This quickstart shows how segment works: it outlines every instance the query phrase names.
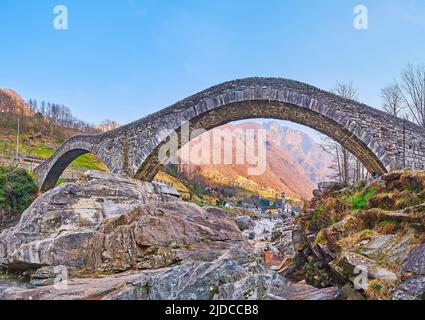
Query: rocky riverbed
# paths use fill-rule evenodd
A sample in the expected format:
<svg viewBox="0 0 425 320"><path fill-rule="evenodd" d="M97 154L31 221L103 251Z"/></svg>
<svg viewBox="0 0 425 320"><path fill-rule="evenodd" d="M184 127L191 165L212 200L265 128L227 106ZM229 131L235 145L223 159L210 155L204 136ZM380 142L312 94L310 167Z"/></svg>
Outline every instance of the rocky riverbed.
<svg viewBox="0 0 425 320"><path fill-rule="evenodd" d="M132 180L115 175L90 172L78 183L61 185L38 198L23 214L19 224L0 233L0 299L103 299L107 300L160 299L247 299L318 300L337 299L341 297L341 291L336 287L318 289L293 276L293 219L285 216L235 217L230 212L215 208L201 208L191 203L183 202L173 188L163 185Z"/></svg>

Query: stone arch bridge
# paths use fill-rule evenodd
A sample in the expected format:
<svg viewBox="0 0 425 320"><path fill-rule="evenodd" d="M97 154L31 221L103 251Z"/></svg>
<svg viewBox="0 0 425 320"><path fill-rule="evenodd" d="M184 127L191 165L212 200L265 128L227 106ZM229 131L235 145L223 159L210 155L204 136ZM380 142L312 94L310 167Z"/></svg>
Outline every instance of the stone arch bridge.
<svg viewBox="0 0 425 320"><path fill-rule="evenodd" d="M205 90L151 115L112 131L96 135L78 135L71 138L58 148L52 156L35 169L40 190L45 191L54 187L58 179L68 165L81 154L92 153L99 157L113 173L127 174L133 177L149 181L153 179L161 166L158 157L159 148L167 141L167 137L160 133L165 129L179 131L183 122L189 122L191 130L203 128L208 130L232 121L253 118L271 118L287 120L308 126L328 136L341 144L362 162L370 173L382 174L393 169L407 168L412 169L424 169L425 159L425 130L411 122L405 121L363 104L349 100L300 82L277 78L249 78L224 83Z"/></svg>

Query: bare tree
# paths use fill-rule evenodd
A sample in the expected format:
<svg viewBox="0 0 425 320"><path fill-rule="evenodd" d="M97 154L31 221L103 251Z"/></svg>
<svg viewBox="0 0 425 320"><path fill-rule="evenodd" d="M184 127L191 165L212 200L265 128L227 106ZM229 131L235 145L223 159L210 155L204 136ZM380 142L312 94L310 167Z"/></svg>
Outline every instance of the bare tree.
<svg viewBox="0 0 425 320"><path fill-rule="evenodd" d="M329 91L333 93L344 98L353 100L357 101L358 99L358 92L356 88L354 86L352 82L346 83L344 83L338 82L335 87Z"/></svg>
<svg viewBox="0 0 425 320"><path fill-rule="evenodd" d="M397 84L398 90L404 104L410 112L411 116L412 116L414 121L421 126L425 127L425 65L419 65L415 66L411 64L408 64L407 68L403 70L401 74L401 78Z"/></svg>
<svg viewBox="0 0 425 320"><path fill-rule="evenodd" d="M324 151L331 155L332 159L332 162L329 168L334 172L329 177L330 179L340 181L338 182L343 182L347 180L345 174L342 169L343 165L341 162L342 157L340 156L341 150L341 145L334 140L328 137L323 137L321 146Z"/></svg>
<svg viewBox="0 0 425 320"><path fill-rule="evenodd" d="M403 108L403 99L401 94L400 93L400 89L398 85L397 84L393 84L384 88L381 92L381 96L383 101L382 105L384 110L395 117L398 117Z"/></svg>
<svg viewBox="0 0 425 320"><path fill-rule="evenodd" d="M113 130L121 126L118 122L109 120L110 119L106 119L100 124L96 126L97 128L103 132L105 132Z"/></svg>
<svg viewBox="0 0 425 320"><path fill-rule="evenodd" d="M330 178L338 180L345 183L353 182L365 179L366 175L366 170L359 160L354 157L347 149L335 141L329 138L323 138L322 148L333 157L333 162L330 168L334 173ZM351 82L349 83L339 83L330 91L333 93L347 99L356 100L358 99L358 94L357 90Z"/></svg>

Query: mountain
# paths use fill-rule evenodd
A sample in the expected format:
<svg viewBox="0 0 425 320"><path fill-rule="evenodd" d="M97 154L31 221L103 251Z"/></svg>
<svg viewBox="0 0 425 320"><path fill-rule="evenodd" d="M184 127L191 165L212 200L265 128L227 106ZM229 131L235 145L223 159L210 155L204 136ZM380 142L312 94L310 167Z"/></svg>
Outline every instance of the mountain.
<svg viewBox="0 0 425 320"><path fill-rule="evenodd" d="M10 89L0 89L0 113L11 113L24 116L30 116L33 114L28 104L14 91Z"/></svg>
<svg viewBox="0 0 425 320"><path fill-rule="evenodd" d="M331 156L326 152L324 152L320 145L304 132L287 127L281 126L275 122L269 122L264 124L264 128L268 131L268 136L270 140L273 140L275 144L280 145L282 149L290 153L298 163L302 166L310 181L316 184L325 180L330 174L329 166L331 162Z"/></svg>
<svg viewBox="0 0 425 320"><path fill-rule="evenodd" d="M284 192L290 197L298 199L310 199L313 191L319 182L325 180L329 173L330 156L320 148L319 144L306 134L301 131L283 126L276 122L272 121L265 123L244 122L237 124L229 124L212 130L193 140L179 152L180 162L187 164L182 166L183 170L190 177L196 175L208 184L224 186L233 186L256 191L260 194L272 196ZM265 149L266 157L264 174L256 175L249 175L248 169L256 167L247 163L235 165L236 145L244 145L244 136L240 132L249 132L246 130L255 130L255 141L259 142L258 130L263 130L266 138ZM233 164L199 164L202 163L212 163L212 154L224 153L225 145L232 145ZM200 149L199 143L209 141L211 153L197 152L198 162L194 162L189 153L195 154L193 150ZM222 141L230 144L221 143L218 145L213 143L215 133L225 131L232 132L231 136L226 136ZM247 147L252 149L252 145Z"/></svg>

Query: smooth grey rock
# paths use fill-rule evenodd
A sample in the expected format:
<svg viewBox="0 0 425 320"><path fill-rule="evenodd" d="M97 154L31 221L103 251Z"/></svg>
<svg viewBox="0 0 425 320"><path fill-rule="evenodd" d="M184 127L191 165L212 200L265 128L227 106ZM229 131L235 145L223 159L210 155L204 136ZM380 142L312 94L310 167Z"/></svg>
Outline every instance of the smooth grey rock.
<svg viewBox="0 0 425 320"><path fill-rule="evenodd" d="M425 300L425 277L415 277L405 281L397 286L393 294L393 300Z"/></svg>
<svg viewBox="0 0 425 320"><path fill-rule="evenodd" d="M73 268L85 268L89 270L112 271L158 268L181 261L185 257L203 252L205 257L207 252L213 258L223 250L227 249L231 244L242 240L242 235L235 223L220 210L205 210L193 204L184 202L167 186L135 180L113 174L88 172L82 182L62 185L42 195L23 213L20 221L15 227L3 231L0 235L0 260L5 268L17 270L37 269L44 266L55 266L62 265Z"/></svg>

